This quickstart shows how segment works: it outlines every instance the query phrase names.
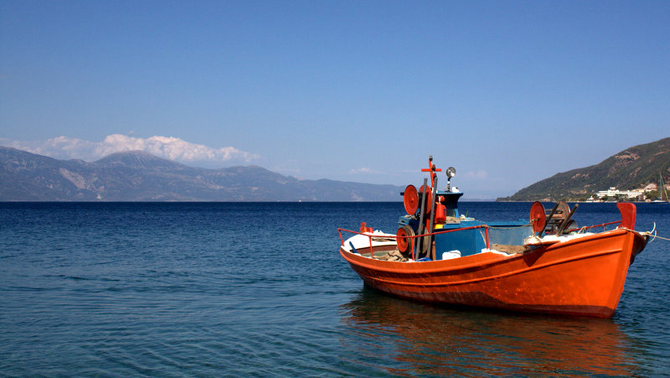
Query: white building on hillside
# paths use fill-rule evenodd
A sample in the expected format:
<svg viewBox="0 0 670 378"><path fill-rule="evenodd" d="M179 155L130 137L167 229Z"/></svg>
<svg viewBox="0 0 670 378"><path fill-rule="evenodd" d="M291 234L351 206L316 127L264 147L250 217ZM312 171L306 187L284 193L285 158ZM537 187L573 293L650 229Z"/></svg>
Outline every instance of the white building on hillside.
<svg viewBox="0 0 670 378"><path fill-rule="evenodd" d="M605 191L600 191L596 193L599 198L625 196L629 199L634 199L640 197L644 195L645 189L638 189L630 191L625 191L617 190L616 187L611 187Z"/></svg>

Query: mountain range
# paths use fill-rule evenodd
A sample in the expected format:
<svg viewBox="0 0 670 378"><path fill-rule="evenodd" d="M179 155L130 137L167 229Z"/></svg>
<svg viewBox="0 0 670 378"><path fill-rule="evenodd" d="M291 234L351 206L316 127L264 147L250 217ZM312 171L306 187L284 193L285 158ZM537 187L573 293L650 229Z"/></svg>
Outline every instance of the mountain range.
<svg viewBox="0 0 670 378"><path fill-rule="evenodd" d="M615 187L621 190L629 190L642 188L651 183L659 184L659 175L663 175L665 183L669 184L670 170L670 138L665 138L655 142L631 147L616 154L595 165L563 172L529 186L520 190L512 196L498 199L500 201L532 201L583 200L597 192L611 187Z"/></svg>
<svg viewBox="0 0 670 378"><path fill-rule="evenodd" d="M59 160L7 147L0 147L0 201L402 201L400 194L405 187L326 180L303 180L279 174L257 166L241 166L219 169L210 169L190 167L140 151L115 153L94 162L79 160ZM614 187L624 190L641 188L651 183L658 183L659 174L663 174L667 184L670 177L670 137L655 142L631 147L616 154L595 165L560 173L522 189L512 196L497 199L501 201L531 201L582 200L599 191Z"/></svg>
<svg viewBox="0 0 670 378"><path fill-rule="evenodd" d="M303 180L279 174L257 166L239 166L217 170L191 167L157 157L145 152L137 151L115 153L94 162L87 162L80 160L59 160L7 147L0 147L0 201L402 201L400 194L403 188L391 185L379 185L327 180Z"/></svg>

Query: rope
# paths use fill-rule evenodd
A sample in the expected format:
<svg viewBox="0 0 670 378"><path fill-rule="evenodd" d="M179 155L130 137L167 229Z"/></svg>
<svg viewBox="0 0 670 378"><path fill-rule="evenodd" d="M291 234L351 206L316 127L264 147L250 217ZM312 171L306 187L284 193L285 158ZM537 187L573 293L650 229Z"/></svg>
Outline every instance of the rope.
<svg viewBox="0 0 670 378"><path fill-rule="evenodd" d="M623 229L629 231L633 231L637 232L641 235L649 237L652 237L650 241L646 242L648 244L652 242L658 238L659 239L666 241L670 241L670 238L662 237L657 235L656 225L655 221L652 230L650 231L641 232L622 227L618 229Z"/></svg>

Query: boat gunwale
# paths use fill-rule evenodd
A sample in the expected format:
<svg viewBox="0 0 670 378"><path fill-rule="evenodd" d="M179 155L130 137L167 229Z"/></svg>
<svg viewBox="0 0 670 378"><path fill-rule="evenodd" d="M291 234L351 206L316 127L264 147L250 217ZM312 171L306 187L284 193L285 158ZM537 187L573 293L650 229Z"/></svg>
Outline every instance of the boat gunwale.
<svg viewBox="0 0 670 378"><path fill-rule="evenodd" d="M612 238L625 235L629 233L640 235L637 231L625 229L616 229L573 239L564 241L547 246L536 247L528 252L505 255L491 251L483 252L468 256L447 260L403 262L378 260L348 251L342 245L339 252L348 262L367 269L394 274L429 274L454 272L468 270L479 270L486 269L498 264L505 263L536 253L549 253L575 245L605 238ZM547 266L594 257L602 255L620 252L620 249L596 254L590 253L547 263ZM462 263L462 259L471 259L475 257L478 261ZM345 256L345 252L352 257ZM365 250L370 250L368 245Z"/></svg>

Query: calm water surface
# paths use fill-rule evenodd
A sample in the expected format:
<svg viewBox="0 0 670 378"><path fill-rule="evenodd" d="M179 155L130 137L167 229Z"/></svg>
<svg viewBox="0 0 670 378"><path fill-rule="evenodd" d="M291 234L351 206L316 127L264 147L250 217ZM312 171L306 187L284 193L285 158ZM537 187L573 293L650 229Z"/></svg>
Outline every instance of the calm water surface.
<svg viewBox="0 0 670 378"><path fill-rule="evenodd" d="M658 240L648 245L630 269L619 307L613 318L605 320L453 309L398 300L369 290L338 254L337 226L357 230L361 220L378 229L394 232L404 206L400 203L192 203L80 203L0 204L0 376L262 376L495 376L499 375L622 376L662 376L670 368L670 242ZM461 203L460 211L483 220L527 219L530 203ZM670 205L642 204L638 206L638 230L650 230L655 222L661 236L670 237ZM617 220L619 216L614 204L582 204L575 216L581 225Z"/></svg>

